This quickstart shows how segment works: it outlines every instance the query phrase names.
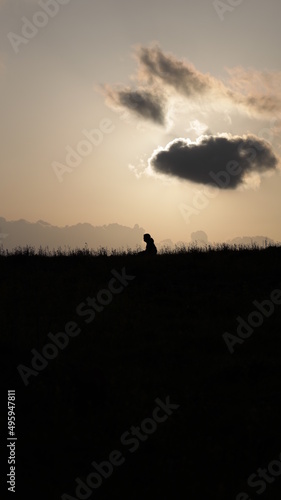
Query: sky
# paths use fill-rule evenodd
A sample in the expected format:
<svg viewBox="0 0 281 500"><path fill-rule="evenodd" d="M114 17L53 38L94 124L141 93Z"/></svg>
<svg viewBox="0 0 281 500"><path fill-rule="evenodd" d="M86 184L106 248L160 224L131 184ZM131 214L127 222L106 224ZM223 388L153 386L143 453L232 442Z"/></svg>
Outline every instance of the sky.
<svg viewBox="0 0 281 500"><path fill-rule="evenodd" d="M189 241L192 231L206 231L210 241L222 242L237 236L265 235L280 242L281 184L280 168L281 90L280 28L281 6L280 0L189 0L150 0L141 2L133 0L0 0L0 71L1 147L0 216L10 220L26 219L32 223L42 219L53 225L62 226L86 222L96 226L115 223L131 227L138 223L157 240Z"/></svg>

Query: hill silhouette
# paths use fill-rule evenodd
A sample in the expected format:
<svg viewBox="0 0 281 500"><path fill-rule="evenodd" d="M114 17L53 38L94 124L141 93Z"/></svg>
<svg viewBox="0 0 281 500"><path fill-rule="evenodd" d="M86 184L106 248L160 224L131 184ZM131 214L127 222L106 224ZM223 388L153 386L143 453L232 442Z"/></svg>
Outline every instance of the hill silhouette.
<svg viewBox="0 0 281 500"><path fill-rule="evenodd" d="M0 248L10 251L28 246L34 248L36 251L47 248L51 251L60 249L65 252L72 250L84 248L96 250L101 248L114 249L118 251L125 250L129 248L133 250L140 250L145 229L136 224L132 228L115 223L101 226L94 226L88 223L80 223L75 225L62 227L54 226L43 220L39 220L35 223L31 223L23 219L15 221L8 221L4 218L0 216ZM208 244L208 235L202 230L190 234L190 241L178 241L174 243L171 239L166 239L159 241L155 241L157 248L172 251L179 247L188 246L190 242L200 246L204 246ZM266 236L245 236L234 238L225 242L229 245L239 245L250 246L255 245L263 247L275 244L274 240Z"/></svg>
<svg viewBox="0 0 281 500"><path fill-rule="evenodd" d="M0 241L5 249L11 251L18 247L26 247L27 245L33 247L37 250L41 247L44 248L48 247L51 250L60 248L64 250L69 249L83 248L85 245L89 248L97 249L100 247L105 247L118 249L130 247L135 248L140 245L145 230L137 225L132 228L113 223L108 225L96 226L86 223L80 223L75 225L62 227L54 226L44 221L40 220L35 223L31 223L23 219L16 221L8 221L0 216L0 233L5 233L6 237Z"/></svg>

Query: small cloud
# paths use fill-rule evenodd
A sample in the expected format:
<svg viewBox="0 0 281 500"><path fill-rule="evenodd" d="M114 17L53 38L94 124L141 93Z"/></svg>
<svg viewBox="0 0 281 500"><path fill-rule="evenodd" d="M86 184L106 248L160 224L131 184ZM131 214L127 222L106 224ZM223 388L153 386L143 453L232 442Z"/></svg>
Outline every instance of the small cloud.
<svg viewBox="0 0 281 500"><path fill-rule="evenodd" d="M129 164L128 167L130 171L132 171L136 178L139 179L143 176L146 172L145 173L146 166L143 161L144 160L140 159L139 164L138 166L132 165L134 164Z"/></svg>
<svg viewBox="0 0 281 500"><path fill-rule="evenodd" d="M203 135L203 134L207 132L208 128L208 125L204 124L197 119L190 122L190 126L187 130L186 128L186 132L189 132L194 131L195 133L198 137Z"/></svg>
<svg viewBox="0 0 281 500"><path fill-rule="evenodd" d="M107 85L103 89L103 93L106 98L106 102L109 106L119 110L126 109L132 112L137 116L161 125L165 125L165 113L166 101L163 95L160 91L152 90L148 90L141 88L134 90L129 88L119 89L115 89Z"/></svg>

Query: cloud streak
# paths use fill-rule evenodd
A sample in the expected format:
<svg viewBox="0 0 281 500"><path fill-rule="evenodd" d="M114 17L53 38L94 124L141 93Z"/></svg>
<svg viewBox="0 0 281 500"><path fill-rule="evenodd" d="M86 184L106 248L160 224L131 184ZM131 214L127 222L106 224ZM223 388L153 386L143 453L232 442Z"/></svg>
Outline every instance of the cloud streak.
<svg viewBox="0 0 281 500"><path fill-rule="evenodd" d="M136 51L136 56L139 63L139 69L138 76L140 80L146 80L152 82L155 78L159 82L169 86L181 94L190 97L197 95L202 95L212 90L215 85L214 79L208 75L204 75L195 69L193 65L177 59L177 58L170 54L164 54L158 45L155 45L151 47L139 47Z"/></svg>
<svg viewBox="0 0 281 500"><path fill-rule="evenodd" d="M281 114L281 72L258 71L253 69L247 70L240 67L229 69L227 69L229 77L228 83L229 87L233 91L234 101L245 106L250 112L255 112L260 115L272 117L272 114L276 116Z"/></svg>
<svg viewBox="0 0 281 500"><path fill-rule="evenodd" d="M206 185L215 186L221 189L234 189L246 182L247 176L254 173L259 175L276 170L278 165L278 161L269 144L253 135L235 136L228 134L221 134L216 136L202 136L195 142L191 142L189 139L179 138L167 144L166 148L159 148L154 152L149 160L149 165L153 172L180 179Z"/></svg>
<svg viewBox="0 0 281 500"><path fill-rule="evenodd" d="M145 80L149 82L157 82L162 85L170 87L177 93L187 98L198 99L206 97L215 100L217 99L222 100L226 99L235 106L239 105L246 111L262 116L268 116L281 109L281 72L259 72L255 70L245 70L242 68L236 68L228 70L230 80L226 83L208 74L205 74L197 70L191 63L177 58L173 54L164 53L156 43L155 45L148 47L138 47L136 51L136 55L139 65L138 77L140 81Z"/></svg>
<svg viewBox="0 0 281 500"><path fill-rule="evenodd" d="M255 115L260 118L269 117L281 111L281 72L260 72L253 70L245 70L241 68L227 69L228 77L225 82L209 74L200 72L189 62L179 59L172 54L163 52L157 43L147 47L139 45L135 50L135 56L138 66L135 89L126 87L117 89L111 86L106 86L104 94L109 105L129 110L140 117L161 125L166 125L166 115L173 99L178 96L197 105L205 99L210 104L215 105L219 102L227 102L243 113ZM151 90L147 90L148 84Z"/></svg>

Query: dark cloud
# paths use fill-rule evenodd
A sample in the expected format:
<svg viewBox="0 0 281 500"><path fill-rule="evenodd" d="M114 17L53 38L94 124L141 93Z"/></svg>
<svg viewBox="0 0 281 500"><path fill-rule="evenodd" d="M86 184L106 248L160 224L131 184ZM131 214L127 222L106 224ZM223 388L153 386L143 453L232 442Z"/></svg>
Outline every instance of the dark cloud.
<svg viewBox="0 0 281 500"><path fill-rule="evenodd" d="M128 88L120 90L113 89L107 85L103 91L106 97L108 104L114 107L125 108L140 117L154 122L161 125L165 125L165 107L166 101L163 95L159 92L142 89L132 90Z"/></svg>
<svg viewBox="0 0 281 500"><path fill-rule="evenodd" d="M174 176L189 181L218 187L222 189L234 189L244 182L246 174L255 173L262 173L276 169L278 161L269 144L255 136L250 135L244 136L232 136L228 134L223 134L216 136L204 136L200 138L200 142L192 143L187 139L180 138L173 141L167 145L165 149L157 149L153 154L149 161L151 168L156 172L170 176Z"/></svg>

